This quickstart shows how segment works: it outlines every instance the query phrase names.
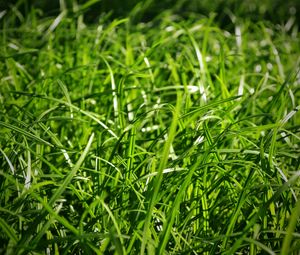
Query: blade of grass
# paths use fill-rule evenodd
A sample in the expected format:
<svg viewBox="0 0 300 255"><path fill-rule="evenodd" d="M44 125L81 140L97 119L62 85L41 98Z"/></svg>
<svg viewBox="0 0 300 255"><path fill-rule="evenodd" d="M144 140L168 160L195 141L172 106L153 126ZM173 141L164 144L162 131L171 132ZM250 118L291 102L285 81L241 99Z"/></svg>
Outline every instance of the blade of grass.
<svg viewBox="0 0 300 255"><path fill-rule="evenodd" d="M55 202L61 195L67 187L73 178L74 177L84 161L89 151L93 141L94 137L94 133L92 133L85 148L83 152L71 171L64 180L63 182L55 192L52 196L48 203L50 207L51 206L55 203Z"/></svg>
<svg viewBox="0 0 300 255"><path fill-rule="evenodd" d="M7 235L14 245L15 244L18 242L18 238L16 234L14 229L9 225L8 225L4 219L0 218L0 226L5 234Z"/></svg>
<svg viewBox="0 0 300 255"><path fill-rule="evenodd" d="M283 255L286 254L290 254L289 250L290 252L291 243L293 239L294 230L295 230L300 217L300 200L298 200L292 212L290 217L288 226L286 234L282 244L281 253L279 254Z"/></svg>
<svg viewBox="0 0 300 255"><path fill-rule="evenodd" d="M51 209L53 205L61 195L70 183L74 176L81 166L85 159L88 153L93 141L94 135L94 133L92 133L84 150L80 157L74 166L71 171L66 177L63 182L59 187L54 193L47 204L47 208L44 207L41 211L38 218L35 221L27 232L20 241L17 248L16 253L19 254L24 254L25 251L22 249L31 242L31 244L37 244L37 238L43 235L40 232L39 235L32 240L31 241L32 235L32 233L36 231L36 227L43 221L46 215L47 210L45 209ZM43 228L43 231L47 231L47 228Z"/></svg>
<svg viewBox="0 0 300 255"><path fill-rule="evenodd" d="M35 134L33 134L23 129L18 127L5 122L0 121L0 126L2 126L6 128L10 129L23 135L38 142L52 147L53 145L50 143L44 140Z"/></svg>
<svg viewBox="0 0 300 255"><path fill-rule="evenodd" d="M181 100L181 92L177 91L177 98L176 105L175 109L173 113L173 117L168 135L168 138L165 143L161 157L161 159L153 185L153 192L152 192L146 216L144 225L143 236L140 253L142 255L144 254L146 245L150 239L150 224L153 212L155 205L157 202L157 198L158 194L161 184L163 176L163 171L165 168L169 157L170 149L172 143L175 137L176 133L176 129L179 117L180 110L182 98Z"/></svg>

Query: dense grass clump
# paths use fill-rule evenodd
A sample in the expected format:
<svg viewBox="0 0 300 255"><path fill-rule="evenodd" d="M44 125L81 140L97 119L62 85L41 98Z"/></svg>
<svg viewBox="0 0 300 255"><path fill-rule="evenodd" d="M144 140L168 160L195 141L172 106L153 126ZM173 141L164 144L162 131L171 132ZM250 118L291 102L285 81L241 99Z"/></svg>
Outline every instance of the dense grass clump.
<svg viewBox="0 0 300 255"><path fill-rule="evenodd" d="M95 24L85 25L84 10L92 7L74 4L73 9L61 6L58 16L43 16L40 10L33 7L22 13L14 5L1 13L0 60L0 156L0 254L276 254L296 254L300 251L299 152L300 148L299 89L300 38L294 8L288 18L278 25L266 20L254 21L242 15L229 13L230 23L227 29L219 23L216 13L199 14L191 12L183 17L170 10L163 11L147 22L132 22L132 17L111 20L109 14L102 13ZM139 6L132 10L132 15L139 15Z"/></svg>

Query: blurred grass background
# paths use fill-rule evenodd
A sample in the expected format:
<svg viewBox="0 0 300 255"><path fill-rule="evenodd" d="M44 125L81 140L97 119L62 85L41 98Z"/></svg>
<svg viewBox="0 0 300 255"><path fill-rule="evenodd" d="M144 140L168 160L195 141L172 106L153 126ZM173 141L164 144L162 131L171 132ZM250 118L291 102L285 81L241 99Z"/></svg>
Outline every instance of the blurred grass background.
<svg viewBox="0 0 300 255"><path fill-rule="evenodd" d="M110 18L113 19L131 16L133 22L145 22L152 19L163 11L168 9L175 13L187 18L192 13L197 13L206 16L210 13L216 13L216 20L221 26L225 27L230 24L230 13L239 16L244 16L254 22L261 20L268 20L273 23L281 23L287 20L291 15L295 15L299 25L300 23L300 15L298 15L300 8L300 1L294 0L247 0L243 1L229 0L219 0L215 1L207 0L126 0L94 0L90 1L82 0L55 0L51 1L31 0L14 0L10 1L0 1L0 9L5 10L14 7L20 11L24 16L33 7L42 10L41 15L50 16L60 13L62 8L67 8L69 11L74 9L74 5L83 6L87 4L89 6L83 10L86 23L94 23L98 21L99 16L105 13L110 13ZM134 12L135 8L140 11Z"/></svg>

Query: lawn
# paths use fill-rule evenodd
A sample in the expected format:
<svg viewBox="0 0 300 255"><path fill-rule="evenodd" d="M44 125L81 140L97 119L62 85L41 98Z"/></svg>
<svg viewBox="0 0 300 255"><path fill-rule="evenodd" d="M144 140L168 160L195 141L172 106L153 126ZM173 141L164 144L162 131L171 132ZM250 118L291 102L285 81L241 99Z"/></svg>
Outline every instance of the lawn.
<svg viewBox="0 0 300 255"><path fill-rule="evenodd" d="M0 254L249 254L300 254L300 59L299 6L288 0L282 9L271 1L260 4L256 1L239 6L233 1L215 1L204 1L200 7L196 1L177 0L173 2L148 0L143 2L114 1L111 10L108 1L58 1L56 6L20 0L2 6L0 13L0 248Z"/></svg>

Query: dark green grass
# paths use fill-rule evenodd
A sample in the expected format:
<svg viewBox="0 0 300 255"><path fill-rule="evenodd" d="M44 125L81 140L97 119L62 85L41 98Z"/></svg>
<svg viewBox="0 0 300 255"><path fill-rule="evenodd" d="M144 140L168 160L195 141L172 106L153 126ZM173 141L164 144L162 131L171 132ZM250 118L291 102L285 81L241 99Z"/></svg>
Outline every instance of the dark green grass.
<svg viewBox="0 0 300 255"><path fill-rule="evenodd" d="M278 254L297 254L300 249L299 157L300 123L299 117L300 45L298 26L293 15L278 25L265 20L255 21L232 13L228 31L217 22L216 14L199 15L192 12L188 19L175 14L169 9L147 22L132 23L131 17L111 21L104 13L95 24L85 26L82 7L74 5L73 13L62 7L57 17L42 16L37 8L31 8L24 16L15 8L9 8L1 19L0 44L0 128L1 159L0 180L0 254ZM131 14L135 15L143 9L137 6Z"/></svg>

